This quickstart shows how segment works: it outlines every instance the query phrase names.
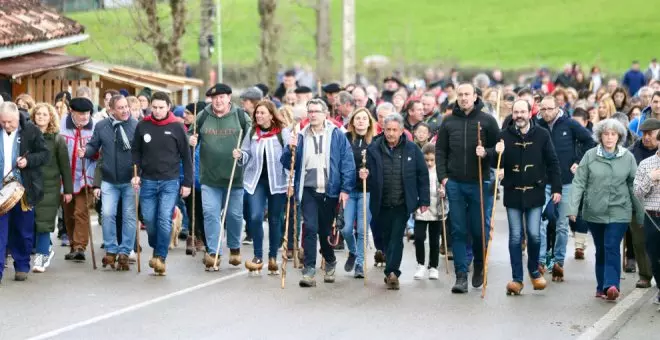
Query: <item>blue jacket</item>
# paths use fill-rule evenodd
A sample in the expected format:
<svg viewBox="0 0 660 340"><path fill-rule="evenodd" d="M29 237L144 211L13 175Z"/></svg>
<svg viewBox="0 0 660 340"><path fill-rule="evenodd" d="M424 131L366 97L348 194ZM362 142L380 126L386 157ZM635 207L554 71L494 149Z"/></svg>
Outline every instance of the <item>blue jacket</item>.
<svg viewBox="0 0 660 340"><path fill-rule="evenodd" d="M573 177L573 173L569 170L573 164L579 164L584 152L596 146L591 134L588 130L572 119L562 111L551 129L546 121L540 118L537 124L549 131L551 136L554 147L559 160L562 182L563 185L572 183ZM581 143L582 153L576 146Z"/></svg>
<svg viewBox="0 0 660 340"><path fill-rule="evenodd" d="M412 142L408 141L406 137L402 134L399 146L404 148L402 156L402 168L404 195L407 211L410 214L420 207L430 205L430 187L428 170L421 150ZM370 209L372 216L377 216L380 211L384 185L383 162L383 157L390 157L387 144L384 137L380 136L371 142L367 150L367 162L369 169L368 185L370 188Z"/></svg>
<svg viewBox="0 0 660 340"><path fill-rule="evenodd" d="M640 128L642 123L648 118L652 116L652 111L650 106L649 106L645 108L644 108L641 113L639 117L637 117L630 122L629 125L629 130L636 134L640 137L643 135L643 132L638 129Z"/></svg>
<svg viewBox="0 0 660 340"><path fill-rule="evenodd" d="M121 142L115 129L110 118L106 118L96 123L91 140L86 144L85 157L90 159L96 155L99 151L103 154L103 160L101 168L101 172L103 181L114 184L129 183L133 177L133 162L131 150L123 150ZM131 117L123 125L129 144L133 141L137 121Z"/></svg>
<svg viewBox="0 0 660 340"><path fill-rule="evenodd" d="M623 86L628 89L629 94L632 96L636 95L639 89L646 84L645 76L642 72L638 70L637 71L630 69L632 70L627 71L624 76L622 82Z"/></svg>
<svg viewBox="0 0 660 340"><path fill-rule="evenodd" d="M323 150L330 150L326 154L326 164L328 168L328 176L325 188L325 195L332 198L337 198L341 192L349 194L354 189L356 176L355 174L356 168L353 153L350 143L343 132L336 127L333 123L325 120L325 127L326 135L332 136L326 139L328 146ZM311 127L311 124L309 124L299 132L297 138L298 139L295 158L295 177L294 182L298 200L302 201L303 188L300 183L304 183L305 169L301 167L305 148L304 137ZM290 148L284 147L280 161L285 169L290 169L291 161L291 153Z"/></svg>

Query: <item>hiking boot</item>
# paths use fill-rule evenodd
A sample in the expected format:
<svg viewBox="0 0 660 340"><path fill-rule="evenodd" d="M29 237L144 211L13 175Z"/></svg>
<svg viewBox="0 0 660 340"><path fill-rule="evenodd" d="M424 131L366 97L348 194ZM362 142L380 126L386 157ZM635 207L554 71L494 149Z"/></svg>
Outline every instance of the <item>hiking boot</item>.
<svg viewBox="0 0 660 340"><path fill-rule="evenodd" d="M355 265L354 278L364 278L364 270L362 266L363 265Z"/></svg>
<svg viewBox="0 0 660 340"><path fill-rule="evenodd" d="M384 267L386 260L385 254L380 250L377 250L375 254L374 255L374 263L376 267Z"/></svg>
<svg viewBox="0 0 660 340"><path fill-rule="evenodd" d="M388 290L398 290L400 289L400 285L398 277L394 273L390 273L385 279L385 282Z"/></svg>
<svg viewBox="0 0 660 340"><path fill-rule="evenodd" d="M269 258L268 267L269 275L278 275L280 274L278 265L275 257L271 257Z"/></svg>
<svg viewBox="0 0 660 340"><path fill-rule="evenodd" d="M324 281L326 283L334 283L335 281L335 269L336 265L336 261L332 263L326 262L325 268Z"/></svg>
<svg viewBox="0 0 660 340"><path fill-rule="evenodd" d="M245 264L246 270L247 268L250 273L253 273L260 274L261 270L263 267L263 263L262 259L255 257L250 261L246 261Z"/></svg>
<svg viewBox="0 0 660 340"><path fill-rule="evenodd" d="M32 270L33 272L42 273L46 270L45 269L43 265L44 257L44 256L48 256L46 255L40 254L36 254L35 259L34 257L34 262Z"/></svg>
<svg viewBox="0 0 660 340"><path fill-rule="evenodd" d="M305 288L314 287L316 286L316 282L314 276L314 269L309 269L305 268L307 269L303 269L303 276L301 280L299 282L299 286Z"/></svg>
<svg viewBox="0 0 660 340"><path fill-rule="evenodd" d="M120 254L118 257L118 265L117 270L122 271L128 271L130 270L129 263L129 256L125 254Z"/></svg>
<svg viewBox="0 0 660 340"><path fill-rule="evenodd" d="M461 272L460 273L456 273L456 280L455 284L452 288L450 292L455 293L463 294L468 292L467 273Z"/></svg>
<svg viewBox="0 0 660 340"><path fill-rule="evenodd" d="M475 263L474 264L474 270L472 274L472 285L474 288L478 288L482 286L484 281L484 276L483 265L479 265Z"/></svg>
<svg viewBox="0 0 660 340"><path fill-rule="evenodd" d="M510 281L506 286L506 294L509 295L520 295L523 288L524 287L523 283L514 281Z"/></svg>
<svg viewBox="0 0 660 340"><path fill-rule="evenodd" d="M531 276L530 275L530 279L532 283L534 291L535 290L544 290L546 287L547 283L545 279L542 275L538 275L537 279Z"/></svg>
<svg viewBox="0 0 660 340"><path fill-rule="evenodd" d="M418 264L415 271L414 278L415 280L419 280L423 279L426 273L426 267L422 264Z"/></svg>
<svg viewBox="0 0 660 340"><path fill-rule="evenodd" d="M153 269L154 269L154 273L158 276L165 276L166 274L166 268L165 259L159 256L157 257L156 257Z"/></svg>
<svg viewBox="0 0 660 340"><path fill-rule="evenodd" d="M64 247L70 247L70 242L67 234L66 233L62 235L61 240L61 246Z"/></svg>
<svg viewBox="0 0 660 340"><path fill-rule="evenodd" d="M219 269L219 265L221 262L221 256L218 256L217 266L216 267L215 260L216 254L208 254L207 252L202 260L203 264L204 263L206 272L207 271L218 271Z"/></svg>
<svg viewBox="0 0 660 340"><path fill-rule="evenodd" d="M439 278L439 272L437 268L433 268L433 267L429 269L429 280L438 280Z"/></svg>
<svg viewBox="0 0 660 340"><path fill-rule="evenodd" d="M198 252L202 252L206 251L203 240L196 238L195 241L195 247L197 251Z"/></svg>
<svg viewBox="0 0 660 340"><path fill-rule="evenodd" d="M624 269L625 272L628 273L635 273L636 271L636 263L635 259L627 259L627 263Z"/></svg>
<svg viewBox="0 0 660 340"><path fill-rule="evenodd" d="M636 288L651 288L652 286L650 280L644 279L639 279L636 284Z"/></svg>
<svg viewBox="0 0 660 340"><path fill-rule="evenodd" d="M578 260L584 260L584 250L581 248L576 248L575 251L575 259Z"/></svg>
<svg viewBox="0 0 660 340"><path fill-rule="evenodd" d="M115 269L116 255L117 254L107 253L102 260L102 267L104 268L108 266L109 266L113 269Z"/></svg>
<svg viewBox="0 0 660 340"><path fill-rule="evenodd" d="M65 254L64 258L69 261L74 260L76 253L72 248L69 253Z"/></svg>
<svg viewBox="0 0 660 340"><path fill-rule="evenodd" d="M555 263L552 268L552 281L555 282L563 282L564 280L564 272L563 268L559 263Z"/></svg>
<svg viewBox="0 0 660 340"><path fill-rule="evenodd" d="M356 259L356 255L352 253L349 253L349 255L345 264L344 268L346 272L350 272L353 271L355 264Z"/></svg>
<svg viewBox="0 0 660 340"><path fill-rule="evenodd" d="M192 236L188 236L186 239L186 252L185 250L186 255L192 255L195 249L194 250L193 240Z"/></svg>
<svg viewBox="0 0 660 340"><path fill-rule="evenodd" d="M27 272L16 272L15 275L15 281L23 281L27 280L28 274Z"/></svg>
<svg viewBox="0 0 660 340"><path fill-rule="evenodd" d="M229 264L236 266L240 265L242 261L240 254L240 249L230 249L230 253Z"/></svg>
<svg viewBox="0 0 660 340"><path fill-rule="evenodd" d="M78 261L85 261L86 257L85 258L85 253L83 249L77 249L73 257L73 260Z"/></svg>

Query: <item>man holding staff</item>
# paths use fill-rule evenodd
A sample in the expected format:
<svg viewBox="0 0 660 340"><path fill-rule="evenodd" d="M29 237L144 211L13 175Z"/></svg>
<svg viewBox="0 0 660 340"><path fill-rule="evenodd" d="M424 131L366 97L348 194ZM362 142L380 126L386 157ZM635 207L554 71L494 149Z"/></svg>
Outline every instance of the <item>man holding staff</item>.
<svg viewBox="0 0 660 340"><path fill-rule="evenodd" d="M467 280L468 264L466 252L466 246L468 231L473 238L474 266L472 285L476 288L482 286L484 278L483 274L485 246L480 246L479 243L487 244L493 198L491 194L489 179L479 183L480 173L485 180L490 177L489 161L497 156L494 149L499 131L497 122L484 106L483 102L477 97L473 85L465 83L459 86L457 103L451 115L446 116L439 129L436 145L436 168L440 182L445 186L450 208L451 231L456 277L456 283L452 289L452 293L468 293ZM476 157L482 158L481 164Z"/></svg>
<svg viewBox="0 0 660 340"><path fill-rule="evenodd" d="M221 233L221 214L226 214L227 244L230 250L230 256L229 263L234 266L241 265L240 246L240 238L242 229L243 211L243 173L240 169L232 173L232 167L228 166L234 159L232 153L237 144L237 140L240 135L244 135L251 124L251 119L245 111L231 104L232 89L227 84L217 84L206 91L206 96L211 98L212 103L197 115L197 135L190 131L189 139L191 147L196 147L199 141L200 178L207 250L203 262L207 271L218 270L215 262L216 254L219 258L222 254L222 246L219 242ZM222 211L228 195L229 199L227 211ZM233 181L230 180L233 173Z"/></svg>

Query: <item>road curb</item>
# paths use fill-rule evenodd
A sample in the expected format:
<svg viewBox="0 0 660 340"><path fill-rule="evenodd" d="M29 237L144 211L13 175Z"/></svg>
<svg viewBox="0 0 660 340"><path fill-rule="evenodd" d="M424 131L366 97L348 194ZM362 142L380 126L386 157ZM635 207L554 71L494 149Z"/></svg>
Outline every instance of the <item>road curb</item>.
<svg viewBox="0 0 660 340"><path fill-rule="evenodd" d="M609 311L577 338L577 340L604 340L613 338L617 334L621 327L629 321L633 315L640 311L641 307L651 299L658 292L653 288L646 289L642 288L635 288L632 292Z"/></svg>

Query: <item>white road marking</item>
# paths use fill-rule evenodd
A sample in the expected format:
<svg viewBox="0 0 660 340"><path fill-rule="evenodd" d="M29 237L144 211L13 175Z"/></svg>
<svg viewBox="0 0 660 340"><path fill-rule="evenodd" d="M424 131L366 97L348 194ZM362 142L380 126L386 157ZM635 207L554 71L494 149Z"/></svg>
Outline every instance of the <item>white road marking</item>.
<svg viewBox="0 0 660 340"><path fill-rule="evenodd" d="M588 330L581 334L577 340L595 340L613 324L629 309L633 307L648 291L647 289L642 289L636 288L629 295L619 302L612 308L592 326Z"/></svg>
<svg viewBox="0 0 660 340"><path fill-rule="evenodd" d="M34 340L47 339L90 325L115 317L161 302L214 285L246 274L249 272L244 270L224 277L219 278L194 286L190 287L162 296L136 304L108 313L94 317L90 319L73 324L27 339L29 340Z"/></svg>

